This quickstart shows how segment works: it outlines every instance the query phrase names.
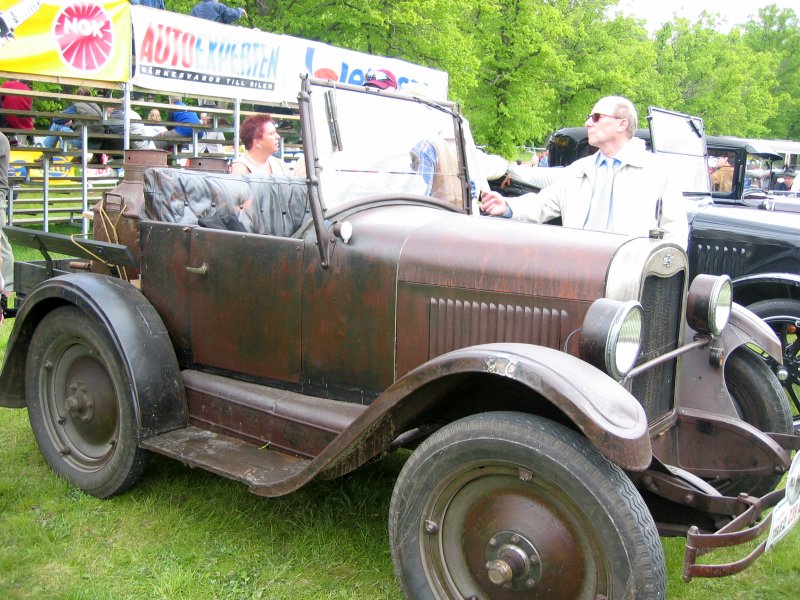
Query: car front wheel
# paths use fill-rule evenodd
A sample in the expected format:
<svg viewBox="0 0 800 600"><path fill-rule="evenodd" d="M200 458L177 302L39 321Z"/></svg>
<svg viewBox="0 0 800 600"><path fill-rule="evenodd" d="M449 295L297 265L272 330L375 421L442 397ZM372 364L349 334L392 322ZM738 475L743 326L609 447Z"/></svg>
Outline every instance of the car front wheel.
<svg viewBox="0 0 800 600"><path fill-rule="evenodd" d="M391 501L389 530L394 566L406 597L418 600L452 598L514 598L564 600L628 597L642 599L665 598L666 582L663 552L655 524L641 496L623 471L606 459L581 434L552 421L528 414L499 412L472 416L445 426L421 444L406 463L398 479Z"/></svg>

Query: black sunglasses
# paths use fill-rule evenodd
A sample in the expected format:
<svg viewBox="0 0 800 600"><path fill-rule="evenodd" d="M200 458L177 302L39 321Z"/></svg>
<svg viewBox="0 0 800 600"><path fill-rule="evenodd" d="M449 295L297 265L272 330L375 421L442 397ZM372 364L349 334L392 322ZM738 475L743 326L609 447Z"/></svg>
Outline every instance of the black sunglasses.
<svg viewBox="0 0 800 600"><path fill-rule="evenodd" d="M616 119L621 120L626 118L613 115L609 115L595 112L587 115L586 120L590 120L594 123L597 123L601 117L607 117Z"/></svg>

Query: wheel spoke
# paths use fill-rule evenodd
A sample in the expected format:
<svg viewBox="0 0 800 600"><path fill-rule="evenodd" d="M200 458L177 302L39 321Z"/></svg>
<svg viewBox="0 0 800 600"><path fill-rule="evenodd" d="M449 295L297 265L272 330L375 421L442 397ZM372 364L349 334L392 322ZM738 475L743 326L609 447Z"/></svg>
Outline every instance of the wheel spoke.
<svg viewBox="0 0 800 600"><path fill-rule="evenodd" d="M777 316L765 317L764 321L770 326L779 338L783 352L784 366L788 372L788 378L782 384L787 396L792 403L795 414L800 414L800 338L797 334L798 321L794 316Z"/></svg>

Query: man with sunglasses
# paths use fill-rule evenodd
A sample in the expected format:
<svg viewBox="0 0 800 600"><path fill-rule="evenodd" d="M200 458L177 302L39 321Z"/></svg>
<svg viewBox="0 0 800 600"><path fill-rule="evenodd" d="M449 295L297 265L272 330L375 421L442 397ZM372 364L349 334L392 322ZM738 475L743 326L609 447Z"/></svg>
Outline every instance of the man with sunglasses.
<svg viewBox="0 0 800 600"><path fill-rule="evenodd" d="M483 192L480 210L484 214L537 223L543 223L560 217L563 225L567 227L619 233L634 236L647 236L652 228L659 227L665 231L665 238L686 248L688 241L688 221L681 192L670 180L669 173L658 156L647 151L642 140L633 136L639 120L634 106L627 98L612 95L598 101L586 120L589 144L600 149L595 154L578 160L566 168L556 183L536 194L530 193L514 198L505 198L496 192Z"/></svg>

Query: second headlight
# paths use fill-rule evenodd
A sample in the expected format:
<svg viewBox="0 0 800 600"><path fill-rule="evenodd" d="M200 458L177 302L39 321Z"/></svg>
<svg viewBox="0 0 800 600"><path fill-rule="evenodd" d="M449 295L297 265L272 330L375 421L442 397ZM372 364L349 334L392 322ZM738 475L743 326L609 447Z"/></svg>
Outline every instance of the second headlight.
<svg viewBox="0 0 800 600"><path fill-rule="evenodd" d="M732 299L732 285L730 279L727 275L715 276L704 274L697 276L691 283L687 298L687 322L696 331L703 333L709 333L715 336L720 334L727 325L731 313Z"/></svg>

